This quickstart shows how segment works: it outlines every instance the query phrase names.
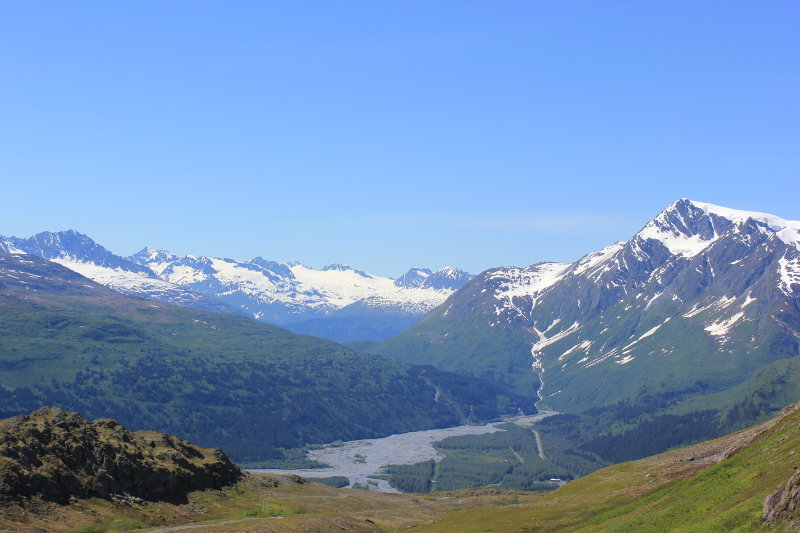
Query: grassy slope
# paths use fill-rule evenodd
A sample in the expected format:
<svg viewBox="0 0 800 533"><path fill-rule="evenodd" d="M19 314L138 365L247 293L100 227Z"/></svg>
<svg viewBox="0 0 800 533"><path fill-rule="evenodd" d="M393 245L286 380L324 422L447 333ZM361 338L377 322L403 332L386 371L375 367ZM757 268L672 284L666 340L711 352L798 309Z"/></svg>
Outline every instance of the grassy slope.
<svg viewBox="0 0 800 533"><path fill-rule="evenodd" d="M380 343L366 346L370 352L388 356L412 364L430 364L445 370L472 375L499 383L517 394L534 397L539 385L538 375L531 370L532 357L530 352L532 340L509 329L489 328L487 320L450 320L443 314L453 300L461 306L473 305L474 301L458 293L411 328Z"/></svg>
<svg viewBox="0 0 800 533"><path fill-rule="evenodd" d="M528 501L536 495L488 489L439 494L435 498L409 494L390 494L361 490L332 488L318 483L297 483L290 477L253 474L234 487L222 490L190 493L190 503L182 505L155 503L124 505L95 498L78 501L66 506L44 503L29 503L24 507L0 507L0 532L67 531L73 533L114 533L136 529L149 530L187 525L190 531L236 532L241 531L272 532L276 533L338 531L381 533L406 529L430 522L456 507L464 509L476 506L499 507L510 501Z"/></svg>
<svg viewBox="0 0 800 533"><path fill-rule="evenodd" d="M800 457L794 453L800 450L800 413L796 404L767 423L717 440L606 468L571 483L531 504L517 505L502 509L477 509L453 512L437 523L418 530L431 532L454 531L472 532L501 531L602 531L625 532L654 531L774 531L795 530L787 524L770 527L762 524L762 507L765 497L783 485L800 465ZM719 462L721 457L734 451L733 455Z"/></svg>

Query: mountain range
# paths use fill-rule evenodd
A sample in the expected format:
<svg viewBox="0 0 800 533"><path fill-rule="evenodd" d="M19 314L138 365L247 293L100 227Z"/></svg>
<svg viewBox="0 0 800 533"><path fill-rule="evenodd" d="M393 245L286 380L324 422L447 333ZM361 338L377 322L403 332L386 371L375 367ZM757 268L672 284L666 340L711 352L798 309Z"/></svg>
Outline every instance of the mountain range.
<svg viewBox="0 0 800 533"><path fill-rule="evenodd" d="M282 263L257 257L244 262L228 258L182 256L148 247L129 257L117 256L85 235L70 230L55 233L43 232L28 238L0 237L0 251L18 250L54 261L99 283L124 294L205 310L238 313L269 323L281 325L300 333L307 333L339 341L360 339L379 340L399 332L413 324L426 313L441 303L472 276L460 269L447 267L435 272L425 268L413 268L396 280L369 274L342 264L332 264L318 270L296 263Z"/></svg>
<svg viewBox="0 0 800 533"><path fill-rule="evenodd" d="M508 394L512 399L503 405L521 404L521 398L538 398L539 405L565 413L542 422L543 426L570 423L576 445L608 461L625 460L723 434L762 420L800 395L800 223L775 216L682 199L670 205L629 239L588 254L574 263L540 263L525 267L495 267L473 277L456 269L412 269L396 280L376 277L340 264L316 270L294 263L279 263L256 258L249 261L177 255L148 248L128 258L117 257L78 232L42 233L29 239L5 238L0 243L7 251L22 251L51 259L114 289L138 296L279 322L300 332L344 340L385 337L400 327L408 328L380 342L349 343L352 347L414 365L428 365L492 384L491 395ZM139 291L137 284L118 281L126 276L165 285L162 291Z"/></svg>

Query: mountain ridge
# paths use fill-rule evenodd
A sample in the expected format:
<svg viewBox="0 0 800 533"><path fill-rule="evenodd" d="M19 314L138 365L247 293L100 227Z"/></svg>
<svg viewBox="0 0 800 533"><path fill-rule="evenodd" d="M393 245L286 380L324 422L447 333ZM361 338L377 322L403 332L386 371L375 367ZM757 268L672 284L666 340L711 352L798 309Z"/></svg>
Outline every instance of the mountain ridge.
<svg viewBox="0 0 800 533"><path fill-rule="evenodd" d="M122 293L162 302L208 310L243 314L258 320L285 326L314 319L318 335L341 340L384 338L405 328L441 302L472 276L462 270L446 267L435 272L428 270L423 281L413 286L334 263L316 270L295 262L284 263L257 257L243 262L235 259L187 255L180 256L169 251L146 247L127 258L115 255L85 235L73 230L60 232L42 232L29 238L0 237L0 250L18 250L49 259ZM353 304L360 310L357 318L352 311L346 312L329 324L324 321L330 315ZM336 337L342 324L351 333L343 339Z"/></svg>

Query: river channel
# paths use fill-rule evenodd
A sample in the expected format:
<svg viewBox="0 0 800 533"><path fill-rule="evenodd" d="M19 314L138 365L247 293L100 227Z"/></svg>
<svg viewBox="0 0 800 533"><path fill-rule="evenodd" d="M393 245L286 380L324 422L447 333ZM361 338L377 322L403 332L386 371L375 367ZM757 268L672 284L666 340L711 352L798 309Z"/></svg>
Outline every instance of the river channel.
<svg viewBox="0 0 800 533"><path fill-rule="evenodd" d="M509 422L525 427L529 427L539 420L557 413L550 411L541 411L535 415L515 417L483 425L468 425L438 429L396 434L381 438L358 440L326 445L319 449L309 450L309 458L331 466L327 468L287 470L283 469L254 469L250 471L278 474L296 474L309 479L334 476L343 476L349 479L351 488L355 483L382 492L398 492L383 479L373 479L369 477L380 473L385 466L398 464L412 464L432 459L439 462L443 457L432 447L434 443L449 437L482 434L503 431L499 426Z"/></svg>

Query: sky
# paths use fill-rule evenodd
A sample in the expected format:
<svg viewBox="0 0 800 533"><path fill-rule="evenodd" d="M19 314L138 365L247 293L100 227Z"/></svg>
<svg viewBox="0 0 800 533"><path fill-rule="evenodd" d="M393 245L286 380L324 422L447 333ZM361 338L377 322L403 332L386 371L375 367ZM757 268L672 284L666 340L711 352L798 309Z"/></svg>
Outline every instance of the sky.
<svg viewBox="0 0 800 533"><path fill-rule="evenodd" d="M149 245L179 253L245 259L257 256L319 267L337 261L380 275L398 276L412 266L458 266L475 273L499 265L526 265L541 261L571 261L616 241L628 239L669 204L681 197L800 220L800 4L794 1L404 1L58 1L0 2L0 235L26 237L39 232L77 229L122 256Z"/></svg>

